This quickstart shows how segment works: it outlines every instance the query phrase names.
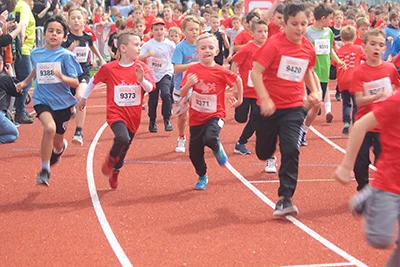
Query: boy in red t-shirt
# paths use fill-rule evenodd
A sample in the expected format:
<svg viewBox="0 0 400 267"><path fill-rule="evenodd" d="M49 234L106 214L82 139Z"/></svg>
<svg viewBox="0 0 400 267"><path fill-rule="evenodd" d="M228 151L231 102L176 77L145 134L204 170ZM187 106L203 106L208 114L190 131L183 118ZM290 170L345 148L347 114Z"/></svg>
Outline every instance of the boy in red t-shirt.
<svg viewBox="0 0 400 267"><path fill-rule="evenodd" d="M346 26L340 31L341 41L343 42L343 46L336 51L336 53L340 60L346 63L347 68L337 68L337 80L339 91L341 92L342 102L342 115L344 126L342 130L342 134L349 134L350 122L351 124L350 115L350 111L353 105L352 120L353 124L355 120L355 115L357 111L357 107L354 95L349 92L349 91L352 86L354 73L354 69L361 64L361 60L365 61L368 58L362 47L354 44L354 42L356 35L356 31L354 27L350 26Z"/></svg>
<svg viewBox="0 0 400 267"><path fill-rule="evenodd" d="M355 94L355 97L358 108L355 118L356 121L372 110L373 107L381 105L382 101L388 96L392 94L392 84L399 86L398 74L395 66L382 60L381 57L385 50L385 42L386 38L384 32L378 29L372 29L366 33L366 40L364 48L367 55L367 59L365 63L360 65L354 69L351 92ZM374 128L367 132L361 147L358 153L354 168L355 177L358 184L357 190L359 191L365 187L369 182L370 149L372 146L375 157L375 163L379 157L381 150L379 128Z"/></svg>
<svg viewBox="0 0 400 267"><path fill-rule="evenodd" d="M364 17L360 17L362 18L357 19L356 23L357 29L357 37L355 41L354 42L355 45L359 45L362 46L364 42L365 33L369 30L370 27L368 19Z"/></svg>
<svg viewBox="0 0 400 267"><path fill-rule="evenodd" d="M346 148L346 153L342 163L336 170L334 175L337 180L342 183L349 183L351 180L351 173L357 157L357 152L362 145L362 139L370 131L375 128L381 128L380 139L382 146L382 151L380 159L377 163L377 169L374 180L355 196L350 200L350 208L353 214L363 214L365 221L364 232L369 244L373 247L379 249L386 249L391 247L398 227L398 219L400 207L400 180L398 176L400 169L400 147L397 142L400 138L400 94L398 93L385 100L382 104L373 108L372 111L356 122ZM385 266L395 267L400 266L400 252L399 243L397 240L397 247L392 254Z"/></svg>
<svg viewBox="0 0 400 267"><path fill-rule="evenodd" d="M274 35L282 31L284 25L283 16L283 11L284 5L283 7L284 0L275 0L273 4L264 15L263 18L266 21L268 21L268 39L269 39Z"/></svg>
<svg viewBox="0 0 400 267"><path fill-rule="evenodd" d="M278 136L280 140L281 164L279 172L280 186L278 190L279 200L275 206L274 216L279 217L290 215L296 216L299 210L290 202L297 184L300 140L303 133L301 126L307 113L303 99L305 90L304 82L310 90L307 101L312 105L320 106L320 99L314 78L314 72L313 68L316 63L316 53L312 44L304 36L308 23L306 12L307 8L305 3L288 3L284 10L284 20L285 24L283 33L279 33L274 37L266 42L261 48L256 51L257 55L251 76L260 103L260 113L255 117L256 127L256 149L257 157L261 160L266 160L274 156Z"/></svg>
<svg viewBox="0 0 400 267"><path fill-rule="evenodd" d="M187 70L181 84L182 86L180 92L181 97L187 96L189 89L192 88L192 92L189 103L190 104L189 113L190 138L189 155L196 172L199 176L195 189L204 190L208 182L207 169L204 157L204 147L207 146L212 150L220 166L225 165L228 159L220 141L219 134L224 124L224 120L226 116L225 107L225 92L227 86L237 89L238 98L232 97L229 100L232 107L236 108L242 103L243 97L242 80L238 75L215 63L214 58L218 53L218 42L216 38L213 34L203 34L197 39L196 46L196 52L201 62L190 66Z"/></svg>
<svg viewBox="0 0 400 267"><path fill-rule="evenodd" d="M109 178L109 182L112 189L116 189L118 185L118 177L120 169L123 165L125 157L134 136L138 129L141 120L141 116L144 91L151 92L155 87L155 81L152 73L144 63L138 60L140 52L140 37L131 31L122 31L118 37L117 41L117 45L121 55L121 58L104 65L101 68L90 81L85 91L79 104L80 109L85 108L87 98L97 83L105 83L107 87L107 106L106 111L108 124L111 128L115 135L113 145L102 167L102 173Z"/></svg>
<svg viewBox="0 0 400 267"><path fill-rule="evenodd" d="M143 17L145 21L146 24L144 25L146 26L145 29L144 34L148 34L151 30L151 26L152 22L155 18L155 17L151 15L152 9L152 5L153 5L151 1L147 0L143 2L143 8L144 12Z"/></svg>
<svg viewBox="0 0 400 267"><path fill-rule="evenodd" d="M263 20L259 20L252 23L251 29L254 37L254 41L249 43L239 50L232 59L232 71L239 74L241 76L243 83L243 103L235 109L235 120L240 123L247 123L238 141L235 145L234 153L245 155L251 154L250 150L247 149L245 145L251 137L255 131L255 124L253 114L259 112L259 107L257 104L257 95L254 89L254 85L251 79L251 71L253 67L254 58L253 57L255 51L264 44L267 39L268 31L267 23ZM250 110L250 116L248 115Z"/></svg>
<svg viewBox="0 0 400 267"><path fill-rule="evenodd" d="M232 47L233 52L237 52L242 47L254 39L251 33L251 24L252 22L260 19L260 15L254 11L250 11L246 16L244 21L242 22L244 30L239 33L235 38L233 41L233 49Z"/></svg>

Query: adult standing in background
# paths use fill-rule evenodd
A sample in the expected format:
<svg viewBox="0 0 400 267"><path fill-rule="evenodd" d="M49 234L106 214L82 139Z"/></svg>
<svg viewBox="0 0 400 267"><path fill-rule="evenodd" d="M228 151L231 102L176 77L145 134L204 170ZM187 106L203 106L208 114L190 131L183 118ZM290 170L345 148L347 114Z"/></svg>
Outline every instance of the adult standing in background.
<svg viewBox="0 0 400 267"><path fill-rule="evenodd" d="M36 36L36 24L34 16L32 12L33 4L33 0L18 0L14 12L18 23L18 17L22 27L20 35L22 44L21 51L21 55L16 57L15 64L15 69L18 80L23 81L29 75L32 70L32 67L30 57L31 52L34 47ZM15 105L16 112L15 119L17 123L24 124L28 124L33 123L34 118L26 113L25 99L31 86L30 82L26 87L22 89L22 97L16 98Z"/></svg>

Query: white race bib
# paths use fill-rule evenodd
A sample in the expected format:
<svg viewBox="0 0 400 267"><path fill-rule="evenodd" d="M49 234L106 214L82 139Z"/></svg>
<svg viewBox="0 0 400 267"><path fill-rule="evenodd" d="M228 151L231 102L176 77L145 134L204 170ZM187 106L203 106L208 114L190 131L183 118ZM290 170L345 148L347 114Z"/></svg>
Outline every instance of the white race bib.
<svg viewBox="0 0 400 267"><path fill-rule="evenodd" d="M75 47L75 48L73 52L76 56L76 58L79 63L83 63L87 62L89 50L89 47L87 45L84 47L79 47L81 46Z"/></svg>
<svg viewBox="0 0 400 267"><path fill-rule="evenodd" d="M337 46L340 48L345 44L341 41L336 41Z"/></svg>
<svg viewBox="0 0 400 267"><path fill-rule="evenodd" d="M156 72L163 72L165 69L167 64L166 60L165 60L161 58L149 57L147 60L149 68L153 71Z"/></svg>
<svg viewBox="0 0 400 267"><path fill-rule="evenodd" d="M254 85L253 81L251 77L252 71L249 71L248 75L248 79L247 86L252 87L254 87Z"/></svg>
<svg viewBox="0 0 400 267"><path fill-rule="evenodd" d="M37 79L38 84L51 84L60 83L62 82L59 78L54 75L54 70L59 70L61 73L61 66L60 62L48 62L44 63L37 63L36 67L36 71Z"/></svg>
<svg viewBox="0 0 400 267"><path fill-rule="evenodd" d="M200 94L194 91L193 92L191 98L191 107L195 110L199 112L208 113L215 113L217 110L217 96L215 95L208 95Z"/></svg>
<svg viewBox="0 0 400 267"><path fill-rule="evenodd" d="M298 82L302 81L306 72L309 62L308 60L297 58L286 56L282 56L281 59L278 70L277 75L279 78L290 81Z"/></svg>
<svg viewBox="0 0 400 267"><path fill-rule="evenodd" d="M141 86L139 85L122 85L118 86L114 86L114 100L117 105L121 107L133 106L137 106L141 104Z"/></svg>
<svg viewBox="0 0 400 267"><path fill-rule="evenodd" d="M383 97L373 102L379 102L385 100L385 99L393 94L393 91L391 81L389 77L386 77L381 79L369 82L363 82L364 94L367 96L375 95L382 91L386 92L385 93L385 97Z"/></svg>
<svg viewBox="0 0 400 267"><path fill-rule="evenodd" d="M320 40L315 40L315 44L316 54L319 55L330 54L330 39L318 39Z"/></svg>

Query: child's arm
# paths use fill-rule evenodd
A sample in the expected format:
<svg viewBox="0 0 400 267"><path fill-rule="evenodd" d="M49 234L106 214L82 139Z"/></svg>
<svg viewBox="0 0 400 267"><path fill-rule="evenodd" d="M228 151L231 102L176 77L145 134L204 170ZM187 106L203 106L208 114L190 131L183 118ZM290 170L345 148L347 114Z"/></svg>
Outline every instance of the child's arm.
<svg viewBox="0 0 400 267"><path fill-rule="evenodd" d="M192 65L197 64L197 62L190 62L192 63L184 64L174 64L174 72L176 73L180 73L184 72Z"/></svg>
<svg viewBox="0 0 400 267"><path fill-rule="evenodd" d="M115 55L112 50L112 46L108 46L108 50L110 54L111 58L115 59Z"/></svg>
<svg viewBox="0 0 400 267"><path fill-rule="evenodd" d="M59 78L61 81L67 85L72 88L77 88L79 86L79 82L78 77L72 78L73 77L69 77L63 74L62 73L60 70L56 69L53 70L55 76Z"/></svg>
<svg viewBox="0 0 400 267"><path fill-rule="evenodd" d="M384 91L381 91L375 95L365 96L363 92L355 92L355 97L357 106L363 106L371 104L375 101L383 97L384 95Z"/></svg>
<svg viewBox="0 0 400 267"><path fill-rule="evenodd" d="M257 61L252 70L251 77L252 80L254 85L254 88L258 96L261 103L260 105L261 115L266 116L270 116L275 112L276 108L274 103L270 97L265 87L263 82L262 75L265 70L265 67L260 64Z"/></svg>
<svg viewBox="0 0 400 267"><path fill-rule="evenodd" d="M102 65L106 64L106 62L103 58L95 45L93 43L93 46L90 46L91 51L98 57L100 61L100 65Z"/></svg>
<svg viewBox="0 0 400 267"><path fill-rule="evenodd" d="M186 83L185 84L182 88L181 86L180 95L181 97L185 97L188 93L189 89L193 87L193 85L197 83L198 81L198 79L196 75L197 74L191 73L189 74L188 74Z"/></svg>
<svg viewBox="0 0 400 267"><path fill-rule="evenodd" d="M336 63L338 67L346 68L346 66L345 62L341 61L337 55L333 47L331 47L330 52L330 56L332 60Z"/></svg>
<svg viewBox="0 0 400 267"><path fill-rule="evenodd" d="M226 34L225 31L221 31L221 35L223 39L224 44L224 48L227 49L231 48L230 47L230 45Z"/></svg>
<svg viewBox="0 0 400 267"><path fill-rule="evenodd" d="M280 3L284 3L286 1L284 0L275 0L271 7L270 7L266 13L263 14L265 15L261 18L267 22L269 22L269 20L273 15L276 9Z"/></svg>
<svg viewBox="0 0 400 267"><path fill-rule="evenodd" d="M377 127L379 124L373 112L370 112L364 116L358 121L354 125L347 144L345 156L340 166L335 170L334 177L337 180L342 183L349 183L351 176L353 167L359 150L363 141L365 134L370 130Z"/></svg>
<svg viewBox="0 0 400 267"><path fill-rule="evenodd" d="M139 60L143 61L143 60L147 59L147 58L155 55L155 52L152 50L148 51L148 52L144 54L139 56Z"/></svg>
<svg viewBox="0 0 400 267"><path fill-rule="evenodd" d="M34 69L33 68L30 74L29 74L27 78L26 78L22 81L16 85L17 91L20 89L25 88L30 82L33 78L36 78L36 70Z"/></svg>
<svg viewBox="0 0 400 267"><path fill-rule="evenodd" d="M238 74L238 63L236 61L232 61L231 71L236 74Z"/></svg>
<svg viewBox="0 0 400 267"><path fill-rule="evenodd" d="M233 52L237 52L238 51L244 46L245 46L245 44L243 45L235 45L235 43L232 47Z"/></svg>
<svg viewBox="0 0 400 267"><path fill-rule="evenodd" d="M319 86L317 86L316 81L320 81L319 80L317 76L313 70L308 69L306 73L305 72L304 81L305 83L310 90L311 92L307 97L307 102L315 106L316 106L320 105L322 96L320 94Z"/></svg>
<svg viewBox="0 0 400 267"><path fill-rule="evenodd" d="M233 91L236 92L237 92L237 100L233 95L229 100L231 107L235 108L241 105L243 101L243 86L242 79L238 76L233 86Z"/></svg>
<svg viewBox="0 0 400 267"><path fill-rule="evenodd" d="M83 110L85 108L87 99L93 90L95 88L96 84L94 84L94 78L92 77L87 85L85 90L82 95L81 99L78 104L78 108L81 110Z"/></svg>

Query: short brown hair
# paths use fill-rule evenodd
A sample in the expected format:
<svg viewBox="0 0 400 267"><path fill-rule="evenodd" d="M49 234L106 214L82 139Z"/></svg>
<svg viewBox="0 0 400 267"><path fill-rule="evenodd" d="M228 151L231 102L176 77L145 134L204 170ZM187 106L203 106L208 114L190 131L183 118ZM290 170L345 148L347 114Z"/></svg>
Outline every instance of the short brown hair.
<svg viewBox="0 0 400 267"><path fill-rule="evenodd" d="M379 29L376 28L372 29L366 32L364 39L364 44L367 44L369 36L382 36L386 41L386 36L384 32L385 31L383 31Z"/></svg>
<svg viewBox="0 0 400 267"><path fill-rule="evenodd" d="M187 16L182 22L182 29L185 30L187 25L187 23L191 22L194 23L198 24L200 27L200 22L196 17L192 16Z"/></svg>
<svg viewBox="0 0 400 267"><path fill-rule="evenodd" d="M119 49L121 45L127 45L129 42L129 37L134 36L138 37L141 41L141 37L136 33L132 30L130 29L126 29L128 30L121 31L117 36L117 45L118 49Z"/></svg>
<svg viewBox="0 0 400 267"><path fill-rule="evenodd" d="M361 17L357 19L356 24L358 30L361 26L368 26L369 28L370 24L370 23L368 19L364 17Z"/></svg>
<svg viewBox="0 0 400 267"><path fill-rule="evenodd" d="M390 12L389 15L389 21L391 21L396 18L399 17L399 13L396 11L394 10Z"/></svg>
<svg viewBox="0 0 400 267"><path fill-rule="evenodd" d="M340 32L340 35L343 41L353 41L355 39L356 35L356 29L352 26L346 26L342 28Z"/></svg>
<svg viewBox="0 0 400 267"><path fill-rule="evenodd" d="M218 41L214 34L208 33L206 33L201 35L197 38L196 42L196 46L198 45L199 41L206 39L213 39L213 40L218 47Z"/></svg>
<svg viewBox="0 0 400 267"><path fill-rule="evenodd" d="M258 19L260 20L256 20L255 22L251 23L251 31L254 32L256 28L257 25L266 25L268 28L268 26L267 22L262 19Z"/></svg>

